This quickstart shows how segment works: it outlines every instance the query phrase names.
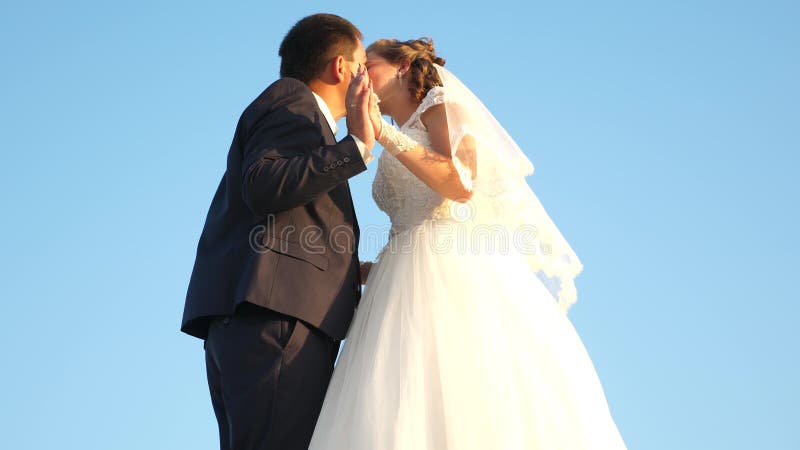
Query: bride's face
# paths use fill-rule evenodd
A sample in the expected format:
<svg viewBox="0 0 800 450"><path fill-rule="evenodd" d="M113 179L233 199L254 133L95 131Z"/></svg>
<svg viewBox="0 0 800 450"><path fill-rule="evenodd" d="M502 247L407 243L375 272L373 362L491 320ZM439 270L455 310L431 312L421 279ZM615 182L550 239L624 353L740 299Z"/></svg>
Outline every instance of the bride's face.
<svg viewBox="0 0 800 450"><path fill-rule="evenodd" d="M371 52L367 54L366 67L371 80L373 84L373 89L376 94L381 100L380 106L384 108L390 106L390 102L396 99L402 90L402 87L397 76L400 66L392 64L382 57Z"/></svg>

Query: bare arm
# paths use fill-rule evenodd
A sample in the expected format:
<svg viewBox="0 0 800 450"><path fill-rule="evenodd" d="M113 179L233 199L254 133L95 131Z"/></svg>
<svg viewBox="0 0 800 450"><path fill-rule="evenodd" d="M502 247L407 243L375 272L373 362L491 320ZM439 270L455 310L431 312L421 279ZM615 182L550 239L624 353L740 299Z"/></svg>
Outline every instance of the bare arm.
<svg viewBox="0 0 800 450"><path fill-rule="evenodd" d="M397 152L392 152L397 159L403 164L418 178L436 192L448 199L464 202L471 198L472 192L469 187L463 184L453 161L444 105L437 105L428 109L421 117L423 123L427 129L431 140L431 148L429 149L413 141L416 145L412 148ZM457 157L463 161L471 171L473 179L476 173L474 140L470 137L463 139L456 153ZM400 132L393 129L389 129L389 125L384 122L380 142L385 148L391 145L387 139L387 135Z"/></svg>

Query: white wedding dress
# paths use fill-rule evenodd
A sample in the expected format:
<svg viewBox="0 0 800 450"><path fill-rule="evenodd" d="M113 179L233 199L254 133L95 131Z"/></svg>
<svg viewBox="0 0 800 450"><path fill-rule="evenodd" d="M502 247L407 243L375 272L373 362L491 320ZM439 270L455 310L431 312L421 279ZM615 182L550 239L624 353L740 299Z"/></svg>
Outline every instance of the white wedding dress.
<svg viewBox="0 0 800 450"><path fill-rule="evenodd" d="M389 215L392 225L389 241L375 262L327 392L310 446L310 450L613 450L626 448L610 413L598 375L576 331L546 285L531 275L524 256L513 251L476 251L467 241L466 250L453 231L460 225L452 213L454 205L420 181L387 151L381 152L372 194L379 207ZM440 89L433 89L400 130L429 148L430 140L419 115L439 100Z"/></svg>

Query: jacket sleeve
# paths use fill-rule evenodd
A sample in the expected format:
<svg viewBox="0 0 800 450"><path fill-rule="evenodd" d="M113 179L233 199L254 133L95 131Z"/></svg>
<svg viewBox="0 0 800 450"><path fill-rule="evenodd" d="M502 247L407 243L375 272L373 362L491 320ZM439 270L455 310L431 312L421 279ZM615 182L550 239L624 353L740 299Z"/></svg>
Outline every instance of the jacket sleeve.
<svg viewBox="0 0 800 450"><path fill-rule="evenodd" d="M303 205L357 174L367 170L353 137L346 137L334 145L320 145L321 137L318 127L305 116L292 112L287 104L264 113L248 131L248 135L243 145L242 170L242 193L244 201L250 210L259 215L277 213Z"/></svg>

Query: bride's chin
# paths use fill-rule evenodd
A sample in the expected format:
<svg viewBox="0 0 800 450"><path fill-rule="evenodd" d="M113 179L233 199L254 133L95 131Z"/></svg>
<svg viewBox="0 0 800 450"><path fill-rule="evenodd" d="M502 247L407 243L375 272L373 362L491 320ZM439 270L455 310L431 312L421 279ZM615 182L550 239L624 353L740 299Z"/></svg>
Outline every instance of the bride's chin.
<svg viewBox="0 0 800 450"><path fill-rule="evenodd" d="M379 98L378 107L382 115L390 115L391 108L390 103L389 99L393 96L390 94L387 95L385 92L380 93L376 92L376 96Z"/></svg>

